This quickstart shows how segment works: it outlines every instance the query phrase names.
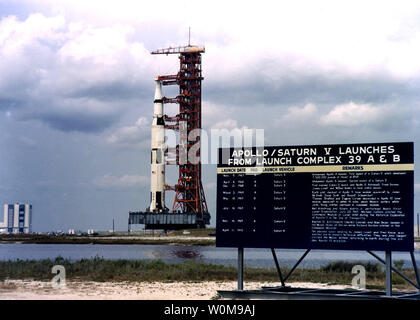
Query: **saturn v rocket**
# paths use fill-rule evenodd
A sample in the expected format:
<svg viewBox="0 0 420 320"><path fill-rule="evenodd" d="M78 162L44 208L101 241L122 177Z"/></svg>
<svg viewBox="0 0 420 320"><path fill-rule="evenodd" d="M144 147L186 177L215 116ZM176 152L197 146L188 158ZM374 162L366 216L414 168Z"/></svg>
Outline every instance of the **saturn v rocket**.
<svg viewBox="0 0 420 320"><path fill-rule="evenodd" d="M152 124L151 135L151 203L147 211L159 213L168 211L165 205L165 134L162 92L161 82L156 77L155 80L156 85L154 99L154 112Z"/></svg>

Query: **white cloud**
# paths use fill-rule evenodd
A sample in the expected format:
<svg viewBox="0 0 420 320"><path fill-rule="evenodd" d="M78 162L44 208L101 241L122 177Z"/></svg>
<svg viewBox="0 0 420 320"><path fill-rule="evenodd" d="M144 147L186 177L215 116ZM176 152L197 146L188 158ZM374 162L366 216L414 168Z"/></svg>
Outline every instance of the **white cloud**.
<svg viewBox="0 0 420 320"><path fill-rule="evenodd" d="M280 124L287 127L292 126L299 124L309 124L310 122L314 123L319 116L319 112L317 107L313 104L309 103L302 108L296 107L290 107L285 115L280 118L279 121Z"/></svg>
<svg viewBox="0 0 420 320"><path fill-rule="evenodd" d="M203 121L203 129L217 129L236 130L240 130L247 129L247 126L241 126L238 124L238 120L234 119L237 114L237 109L235 106L231 106L213 103L208 101L203 101L202 113Z"/></svg>
<svg viewBox="0 0 420 320"><path fill-rule="evenodd" d="M220 104L216 104L208 100L203 100L202 103L202 109L203 127L211 127L216 123L225 120L227 116L228 117L230 116L232 108Z"/></svg>
<svg viewBox="0 0 420 320"><path fill-rule="evenodd" d="M312 103L309 103L302 107L291 107L283 114L279 112L280 116L273 122L274 126L273 128L287 130L294 129L301 133L295 133L297 138L310 132L326 137L331 136L331 131L336 136L345 132L352 135L356 133L355 129L362 129L365 135L381 134L383 139L385 133L395 135L404 131L407 136L414 127L415 119L410 115L414 112L410 107L402 106L396 104L376 105L361 103L350 102L329 107L324 104L319 106ZM347 129L338 133L338 128ZM356 131L360 135L362 131Z"/></svg>
<svg viewBox="0 0 420 320"><path fill-rule="evenodd" d="M62 80L64 85L69 85L68 80L74 89L79 89L83 86L97 86L105 83L122 82L128 85L134 82L139 86L145 82L147 78L151 77L151 54L145 49L143 44L129 39L135 29L126 25L114 25L104 28L97 28L87 25L70 23L66 34L67 40L60 48L57 52L57 57L67 72Z"/></svg>
<svg viewBox="0 0 420 320"><path fill-rule="evenodd" d="M130 47L130 44L126 42L127 35L131 34L134 30L127 26L118 26L107 28L95 28L78 23L73 23L68 26L68 40L59 50L59 56L63 59L72 59L78 61L85 59L92 59L95 64L103 64L107 65L118 64L117 57L118 53Z"/></svg>
<svg viewBox="0 0 420 320"><path fill-rule="evenodd" d="M129 39L134 31L132 27L125 25L112 24L106 27L96 27L86 23L66 21L63 14L50 17L39 13L30 15L26 20L21 21L12 16L3 18L0 22L0 109L13 110L16 119L39 119L58 129L66 131L101 131L119 118L127 104L121 102L142 98L147 81L152 78L151 55L140 42Z"/></svg>
<svg viewBox="0 0 420 320"><path fill-rule="evenodd" d="M126 105L120 102L134 98L147 98L153 85L151 79L156 73L171 73L178 66L176 58L151 56L148 50L186 42L188 26L193 26L193 43L206 45L207 50L203 57L205 86L212 89L206 99L211 100L211 95L227 100L225 110L208 122L205 113L202 120L210 125L234 127L233 120L228 123L226 119L236 119L225 111L232 108L232 96L253 105L257 102L269 104L282 98L284 90L296 100L308 94L303 87L309 78L313 91L317 92L316 78L323 77L322 90L332 89L323 96L338 96L333 87L347 78L356 90L358 80L379 77L393 81L397 78L405 80L420 76L420 30L413 19L419 12L419 6L402 6L373 1L369 4L357 1L349 5L339 5L332 1L289 3L285 4L272 1L260 7L251 2L241 3L241 15L232 19L232 12L236 12L237 4L223 2L223 10L216 4L199 2L192 8L187 1L155 3L86 1L75 3L70 1L56 2L41 0L26 3L28 11L43 9L44 13L32 14L23 22L12 16L1 19L0 26L0 103L2 109L25 105L17 115L23 113L30 118L34 113L34 106L42 105L46 114L66 104L66 112L60 113L60 117L36 117L51 124L50 119L69 119L54 127L64 130L83 130L89 126L71 126L80 118L88 122L105 112L107 118L95 130L102 130L117 120ZM85 118L77 109L84 106L79 98L107 101L108 106L97 110ZM371 89L350 91L354 95L361 95L360 101L369 100ZM192 14L195 10L208 13L198 17ZM298 110L288 110L294 121L293 112ZM379 14L376 7L380 4L381 10ZM72 103L65 103L69 96ZM372 25L373 14L376 21Z"/></svg>
<svg viewBox="0 0 420 320"><path fill-rule="evenodd" d="M332 110L327 114L320 117L320 124L326 126L338 126L351 127L363 125L373 124L380 121L384 115L384 111L383 108L372 106L368 104L356 104L352 102L345 104L337 106Z"/></svg>
<svg viewBox="0 0 420 320"><path fill-rule="evenodd" d="M101 177L94 179L94 184L99 187L108 188L117 188L136 187L140 187L147 186L149 182L149 178L141 175L128 175L114 176L108 174Z"/></svg>
<svg viewBox="0 0 420 320"><path fill-rule="evenodd" d="M140 117L135 123L135 125L122 127L118 129L112 134L106 138L106 142L109 144L121 147L138 147L143 148L150 147L150 138L151 124L145 117Z"/></svg>
<svg viewBox="0 0 420 320"><path fill-rule="evenodd" d="M230 130L237 129L238 127L238 125L237 120L231 119L226 119L218 122L217 122L211 126L211 129L225 129Z"/></svg>
<svg viewBox="0 0 420 320"><path fill-rule="evenodd" d="M62 16L46 17L39 13L31 14L24 22L18 21L15 16L9 16L0 20L0 51L3 56L8 56L23 55L26 47L33 45L37 45L37 41L44 41L55 42L63 40L64 35L62 32L65 25L64 17Z"/></svg>
<svg viewBox="0 0 420 320"><path fill-rule="evenodd" d="M367 2L361 0L343 3L332 0L283 2L275 1L264 1L264 5L259 5L252 1L242 1L239 14L237 3L218 0L210 2L200 1L191 6L189 0L152 2L124 1L65 1L39 0L34 3L64 11L70 16L90 21L102 26L110 20L117 23L123 22L141 27L158 28L163 32L173 28L173 37L158 39L162 46L175 45L186 42L188 26L192 26L193 43L205 43L218 55L208 63L217 68L218 72L228 74L245 66L252 67L255 58L282 52L284 57L288 55L294 56L293 67L317 66L325 70L344 70L355 72L367 72L378 67L384 67L396 74L419 73L420 63L417 58L420 52L420 41L418 23L419 3L415 1L394 2L375 0ZM201 15L196 12L206 12Z"/></svg>

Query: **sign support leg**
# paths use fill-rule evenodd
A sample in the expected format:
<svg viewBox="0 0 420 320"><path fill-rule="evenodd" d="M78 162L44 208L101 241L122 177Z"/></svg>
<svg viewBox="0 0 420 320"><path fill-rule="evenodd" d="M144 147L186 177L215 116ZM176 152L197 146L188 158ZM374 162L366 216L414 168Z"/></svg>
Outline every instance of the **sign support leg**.
<svg viewBox="0 0 420 320"><path fill-rule="evenodd" d="M285 281L291 276L295 269L296 269L306 256L311 250L312 249L307 249L303 255L292 268L289 272L284 278L284 282Z"/></svg>
<svg viewBox="0 0 420 320"><path fill-rule="evenodd" d="M244 248L238 248L238 291L243 291L243 264L244 252Z"/></svg>
<svg viewBox="0 0 420 320"><path fill-rule="evenodd" d="M416 260L414 254L413 250L412 252L411 250L410 254L412 262L413 267L415 272L416 278L418 284L419 292L420 290L420 277L417 266Z"/></svg>
<svg viewBox="0 0 420 320"><path fill-rule="evenodd" d="M283 286L284 288L285 284L281 271L277 258L274 248L271 248L271 250L276 267L280 280L282 286Z"/></svg>
<svg viewBox="0 0 420 320"><path fill-rule="evenodd" d="M397 269L391 265L391 270L400 276L416 288L420 290L420 286L411 280L406 276L403 274ZM386 261L385 261L381 258L371 251L368 250L367 252L377 259L379 261L386 266Z"/></svg>
<svg viewBox="0 0 420 320"><path fill-rule="evenodd" d="M386 268L386 296L392 296L392 256L391 251L387 251L385 252L386 258L385 256Z"/></svg>

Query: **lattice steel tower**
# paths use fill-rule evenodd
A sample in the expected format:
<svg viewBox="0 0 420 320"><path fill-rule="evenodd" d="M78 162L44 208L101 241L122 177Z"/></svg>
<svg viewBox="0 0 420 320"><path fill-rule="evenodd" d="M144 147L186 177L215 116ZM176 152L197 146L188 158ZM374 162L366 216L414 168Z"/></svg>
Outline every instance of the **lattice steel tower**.
<svg viewBox="0 0 420 320"><path fill-rule="evenodd" d="M179 113L173 117L165 116L165 129L170 129L178 131L179 135L179 143L175 151L167 151L167 164L175 164L179 166L179 174L178 183L174 186L167 186L166 189L175 191L175 197L172 209L173 213L193 213L201 216L205 220L209 220L209 215L203 188L202 181L200 151L201 143L199 134L191 134L193 130L200 131L202 126L201 109L201 83L203 79L202 75L201 54L206 51L204 47L187 45L183 47L161 49L152 52L152 54L179 54L179 60L180 64L179 71L176 75L162 75L157 78L164 86L169 85L179 85L179 93L177 97L173 98L162 97L164 103L179 103ZM193 150L199 161L191 161L190 156L190 149L195 146Z"/></svg>
<svg viewBox="0 0 420 320"><path fill-rule="evenodd" d="M179 60L180 64L179 71L176 75L161 75L156 78L156 87L154 105L154 121L152 126L151 184L151 205L144 211L129 212L128 230L132 224L144 224L146 229L161 229L170 230L188 228L202 228L211 223L202 183L201 158L201 97L202 93L201 88L202 77L201 54L205 52L205 47L188 45L189 46L161 49L152 52L152 54L179 54ZM178 166L179 175L177 184L170 186L164 184L165 164ZM165 148L162 134L166 130L174 130L178 132L178 145L170 150ZM161 86L174 85L179 86L178 96L171 98L162 96ZM163 106L168 103L178 103L180 112L174 116L163 115ZM175 191L175 196L171 211L167 208L164 202L165 197L162 193L169 190ZM165 153L163 163L158 161Z"/></svg>

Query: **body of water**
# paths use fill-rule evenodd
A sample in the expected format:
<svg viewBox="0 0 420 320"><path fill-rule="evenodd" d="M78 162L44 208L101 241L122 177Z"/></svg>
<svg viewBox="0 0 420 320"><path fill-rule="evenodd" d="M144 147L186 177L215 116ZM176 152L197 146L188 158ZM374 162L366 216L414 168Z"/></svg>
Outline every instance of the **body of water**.
<svg viewBox="0 0 420 320"><path fill-rule="evenodd" d="M59 256L72 260L76 260L84 258L100 257L106 259L135 259L144 260L159 259L168 263L180 263L187 260L193 260L208 263L237 266L237 248L217 248L213 246L185 246L163 245L104 245L82 244L0 244L0 260L28 260L53 259ZM378 261L365 251L340 251L312 250L299 266L307 268L316 268L327 264L333 261L341 260L353 262L359 261L366 262L374 262ZM270 249L245 249L245 266L270 268L275 267ZM292 266L306 250L278 249L276 251L280 266ZM411 261L409 253L394 252L392 260L405 260L405 266L411 266ZM416 260L420 265L420 251L415 251ZM380 257L384 258L384 252L376 252Z"/></svg>

